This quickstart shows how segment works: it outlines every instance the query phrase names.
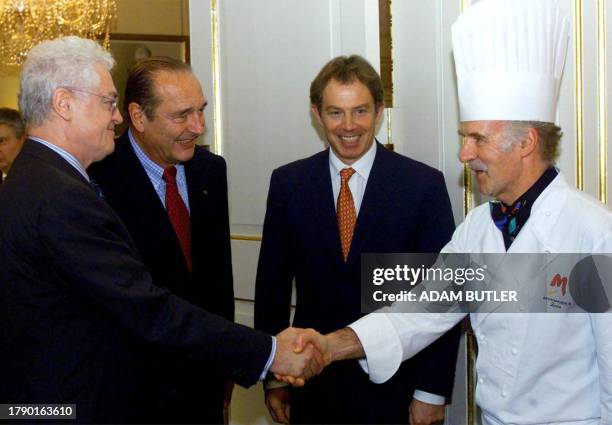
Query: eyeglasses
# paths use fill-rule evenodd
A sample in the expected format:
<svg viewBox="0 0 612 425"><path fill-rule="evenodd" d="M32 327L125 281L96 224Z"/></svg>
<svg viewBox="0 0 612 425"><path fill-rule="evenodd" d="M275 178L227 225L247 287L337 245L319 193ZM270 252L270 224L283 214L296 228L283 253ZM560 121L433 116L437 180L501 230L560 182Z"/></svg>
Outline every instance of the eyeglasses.
<svg viewBox="0 0 612 425"><path fill-rule="evenodd" d="M107 108L110 112L114 112L117 108L118 102L118 97L111 97L99 94L84 90L70 87L64 87L68 90L72 91L91 95L96 96L103 99L103 103L107 106Z"/></svg>

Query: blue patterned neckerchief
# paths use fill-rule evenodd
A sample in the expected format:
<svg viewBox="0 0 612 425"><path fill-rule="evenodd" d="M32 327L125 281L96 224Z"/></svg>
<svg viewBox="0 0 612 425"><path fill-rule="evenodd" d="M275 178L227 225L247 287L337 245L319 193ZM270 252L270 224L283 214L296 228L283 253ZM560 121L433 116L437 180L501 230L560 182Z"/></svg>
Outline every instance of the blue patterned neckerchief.
<svg viewBox="0 0 612 425"><path fill-rule="evenodd" d="M508 250L524 225L530 216L532 205L544 190L554 179L559 172L553 167L549 167L544 173L525 193L510 205L507 205L499 201L493 201L489 203L491 216L496 226L502 233L506 250Z"/></svg>

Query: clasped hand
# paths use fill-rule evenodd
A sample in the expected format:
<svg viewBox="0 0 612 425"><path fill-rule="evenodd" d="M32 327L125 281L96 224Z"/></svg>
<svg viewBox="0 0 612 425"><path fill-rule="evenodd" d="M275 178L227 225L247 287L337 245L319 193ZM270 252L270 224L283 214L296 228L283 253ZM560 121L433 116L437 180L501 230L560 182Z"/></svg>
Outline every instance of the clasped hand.
<svg viewBox="0 0 612 425"><path fill-rule="evenodd" d="M278 379L297 387L304 385L306 380L318 375L332 360L325 337L312 329L302 329L289 327L276 336L276 351L273 363L270 370Z"/></svg>

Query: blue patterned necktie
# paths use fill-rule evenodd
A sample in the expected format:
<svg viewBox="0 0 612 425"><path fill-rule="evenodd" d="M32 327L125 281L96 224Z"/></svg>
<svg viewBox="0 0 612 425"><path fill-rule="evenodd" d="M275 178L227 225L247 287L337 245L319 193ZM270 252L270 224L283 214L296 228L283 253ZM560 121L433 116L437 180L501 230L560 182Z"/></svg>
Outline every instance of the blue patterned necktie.
<svg viewBox="0 0 612 425"><path fill-rule="evenodd" d="M521 222L518 215L520 210L524 207L527 202L525 199L520 199L512 205L508 206L501 202L490 202L490 210L492 218L497 228L499 228L503 235L506 243L506 250L517 236L524 222Z"/></svg>

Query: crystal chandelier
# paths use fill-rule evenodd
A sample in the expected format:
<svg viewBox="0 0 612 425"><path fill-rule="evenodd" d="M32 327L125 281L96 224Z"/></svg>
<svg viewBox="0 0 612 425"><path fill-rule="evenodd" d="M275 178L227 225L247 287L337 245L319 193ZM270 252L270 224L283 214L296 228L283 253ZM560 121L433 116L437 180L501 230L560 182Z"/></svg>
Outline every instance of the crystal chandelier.
<svg viewBox="0 0 612 425"><path fill-rule="evenodd" d="M116 5L115 0L0 0L0 61L6 65L18 65L22 64L31 48L42 41L68 35L75 35L86 38L99 39L104 34L104 46L108 48L111 21L116 17Z"/></svg>

